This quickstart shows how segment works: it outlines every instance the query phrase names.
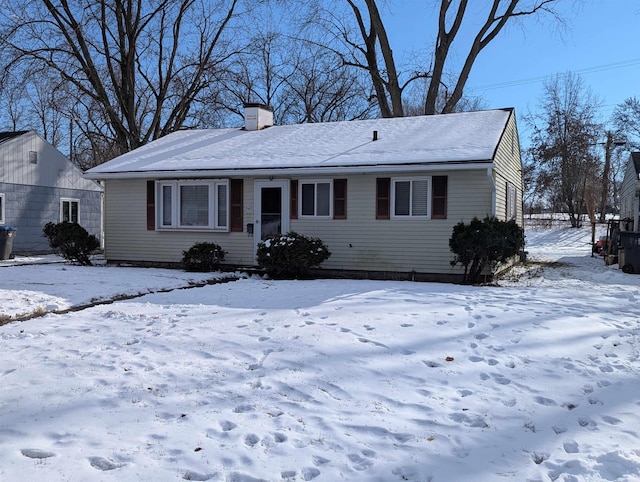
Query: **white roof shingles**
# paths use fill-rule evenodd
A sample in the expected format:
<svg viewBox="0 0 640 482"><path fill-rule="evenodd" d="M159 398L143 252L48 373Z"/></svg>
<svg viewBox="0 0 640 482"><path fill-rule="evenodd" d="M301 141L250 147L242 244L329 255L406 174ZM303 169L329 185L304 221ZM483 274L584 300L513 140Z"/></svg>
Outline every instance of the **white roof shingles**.
<svg viewBox="0 0 640 482"><path fill-rule="evenodd" d="M218 129L181 131L173 133L90 170L86 173L87 177L98 179L112 175L122 177L128 173L160 172L164 171L235 170L369 166L455 162L486 162L492 160L512 110L504 109L429 116L276 126L257 131L246 131L242 129ZM373 131L377 131L379 140L373 141Z"/></svg>

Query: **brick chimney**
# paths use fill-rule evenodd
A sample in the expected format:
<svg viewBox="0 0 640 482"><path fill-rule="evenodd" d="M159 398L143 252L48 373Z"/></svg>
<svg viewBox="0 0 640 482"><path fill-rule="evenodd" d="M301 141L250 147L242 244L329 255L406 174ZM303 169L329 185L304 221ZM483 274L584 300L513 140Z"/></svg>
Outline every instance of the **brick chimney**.
<svg viewBox="0 0 640 482"><path fill-rule="evenodd" d="M272 108L266 105L257 103L248 103L244 105L244 114L245 124L244 128L248 131L253 130L259 130L273 125L273 112Z"/></svg>

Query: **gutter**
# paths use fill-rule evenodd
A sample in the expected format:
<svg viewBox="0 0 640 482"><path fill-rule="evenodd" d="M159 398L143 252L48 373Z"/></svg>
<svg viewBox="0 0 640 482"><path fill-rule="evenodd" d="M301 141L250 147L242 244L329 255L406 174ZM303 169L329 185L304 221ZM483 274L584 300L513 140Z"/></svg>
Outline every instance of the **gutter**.
<svg viewBox="0 0 640 482"><path fill-rule="evenodd" d="M298 175L356 174L367 174L380 172L391 173L412 171L413 172L451 171L472 170L482 170L486 169L494 187L494 199L495 197L495 186L491 173L494 166L492 159L487 161L465 162L450 162L422 164L369 165L347 166L330 166L299 167L227 169L177 170L113 172L105 172L85 173L84 178L96 180L121 179L161 179L194 178L249 177L266 177L270 176L279 177Z"/></svg>

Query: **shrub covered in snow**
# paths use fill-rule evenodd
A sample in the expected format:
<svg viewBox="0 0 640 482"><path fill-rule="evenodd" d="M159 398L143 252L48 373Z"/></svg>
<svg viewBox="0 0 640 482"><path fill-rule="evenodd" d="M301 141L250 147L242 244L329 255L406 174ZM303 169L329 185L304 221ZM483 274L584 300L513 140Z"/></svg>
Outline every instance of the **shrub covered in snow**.
<svg viewBox="0 0 640 482"><path fill-rule="evenodd" d="M89 234L83 227L76 223L66 222L56 223L50 222L45 225L43 230L44 236L48 239L50 247L68 261L75 262L81 265L92 265L89 255L100 247L100 243L96 236Z"/></svg>
<svg viewBox="0 0 640 482"><path fill-rule="evenodd" d="M520 252L524 244L524 231L514 220L502 221L494 217L486 217L482 221L474 217L469 224L461 222L454 226L452 236L449 241L450 249L455 255L451 265L461 264L465 269L463 282L471 284L479 282L485 267L497 262L504 262Z"/></svg>
<svg viewBox="0 0 640 482"><path fill-rule="evenodd" d="M265 269L270 277L278 279L291 279L308 278L312 268L317 267L328 258L331 254L325 244L320 239L307 237L294 232L275 236L259 243L257 257L260 266Z"/></svg>
<svg viewBox="0 0 640 482"><path fill-rule="evenodd" d="M214 243L203 242L194 244L189 250L183 252L183 256L182 263L185 270L193 272L206 272L215 271L220 268L220 264L224 259L225 253L221 247Z"/></svg>

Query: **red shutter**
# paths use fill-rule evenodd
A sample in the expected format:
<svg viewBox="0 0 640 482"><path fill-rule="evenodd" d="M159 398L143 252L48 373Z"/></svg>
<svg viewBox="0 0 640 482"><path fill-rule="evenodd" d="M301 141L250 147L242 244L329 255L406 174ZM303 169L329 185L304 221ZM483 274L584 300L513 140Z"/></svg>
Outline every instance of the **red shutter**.
<svg viewBox="0 0 640 482"><path fill-rule="evenodd" d="M335 179L333 182L334 205L333 210L333 219L347 219L347 179Z"/></svg>
<svg viewBox="0 0 640 482"><path fill-rule="evenodd" d="M230 228L231 232L243 232L243 179L230 179Z"/></svg>
<svg viewBox="0 0 640 482"><path fill-rule="evenodd" d="M155 230L155 221L156 217L155 202L155 181L147 181L146 203L147 209L146 211L147 215L147 230Z"/></svg>
<svg viewBox="0 0 640 482"><path fill-rule="evenodd" d="M298 180L290 180L290 219L298 219Z"/></svg>
<svg viewBox="0 0 640 482"><path fill-rule="evenodd" d="M448 180L447 176L432 176L432 208L431 219L446 219L447 215L447 184Z"/></svg>
<svg viewBox="0 0 640 482"><path fill-rule="evenodd" d="M376 178L376 219L390 219L390 178Z"/></svg>

